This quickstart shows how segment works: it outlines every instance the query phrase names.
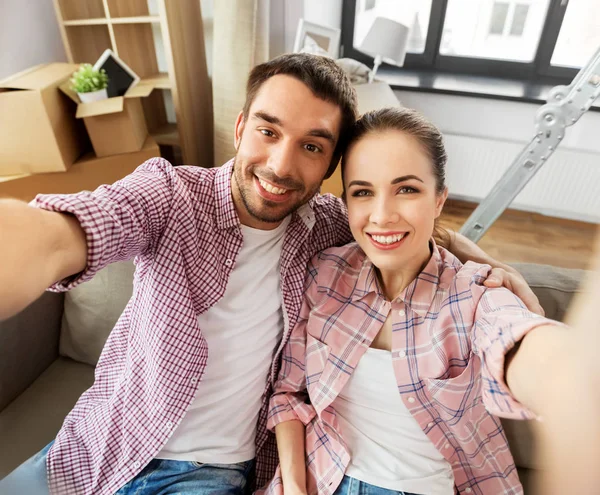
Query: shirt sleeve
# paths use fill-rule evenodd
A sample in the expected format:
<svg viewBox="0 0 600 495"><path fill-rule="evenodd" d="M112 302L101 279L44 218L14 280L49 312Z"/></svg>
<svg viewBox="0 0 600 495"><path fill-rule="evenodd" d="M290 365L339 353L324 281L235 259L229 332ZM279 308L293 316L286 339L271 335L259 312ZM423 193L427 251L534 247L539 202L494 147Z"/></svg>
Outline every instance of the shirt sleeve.
<svg viewBox="0 0 600 495"><path fill-rule="evenodd" d="M321 247L324 249L334 246L341 246L349 243L354 240L349 226L347 208L343 200L329 193L318 196L317 202L326 213L327 217L325 219L334 234L335 243Z"/></svg>
<svg viewBox="0 0 600 495"><path fill-rule="evenodd" d="M315 417L316 411L310 402L306 387L305 364L307 333L307 324L317 291L317 269L315 265L316 256L308 265L304 293L304 298L298 320L290 335L289 339L282 352L282 362L278 378L274 386L274 392L270 400L267 427L272 430L279 423L292 420L300 420L305 426Z"/></svg>
<svg viewBox="0 0 600 495"><path fill-rule="evenodd" d="M514 419L536 419L536 414L526 408L513 397L505 379L505 356L528 332L541 325L551 324L567 328L565 325L530 312L522 301L506 288L486 288L483 284L491 268L485 264L477 272L471 281L471 291L477 304L472 337L473 351L482 360L482 394L485 407L493 415Z"/></svg>
<svg viewBox="0 0 600 495"><path fill-rule="evenodd" d="M130 259L154 250L165 227L171 207L177 175L170 163L162 158L153 158L140 165L132 174L111 185L103 185L92 192L88 191L67 195L38 195L29 205L51 211L71 214L76 217L85 233L87 245L87 265L83 272L56 283L48 289L57 292L69 290L81 283L91 279L102 268L113 262Z"/></svg>

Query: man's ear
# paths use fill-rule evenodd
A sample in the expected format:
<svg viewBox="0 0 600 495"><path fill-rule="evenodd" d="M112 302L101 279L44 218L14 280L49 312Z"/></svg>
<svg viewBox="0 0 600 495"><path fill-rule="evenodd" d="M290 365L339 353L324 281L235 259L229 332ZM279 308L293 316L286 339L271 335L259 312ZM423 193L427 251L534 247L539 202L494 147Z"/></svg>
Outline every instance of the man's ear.
<svg viewBox="0 0 600 495"><path fill-rule="evenodd" d="M235 126L234 143L235 148L237 152L239 146L245 125L245 121L243 111L240 111L236 120Z"/></svg>
<svg viewBox="0 0 600 495"><path fill-rule="evenodd" d="M449 188L445 187L443 192L442 193L437 195L436 202L436 213L435 218L439 217L443 209L443 207L447 199L448 195L448 189Z"/></svg>

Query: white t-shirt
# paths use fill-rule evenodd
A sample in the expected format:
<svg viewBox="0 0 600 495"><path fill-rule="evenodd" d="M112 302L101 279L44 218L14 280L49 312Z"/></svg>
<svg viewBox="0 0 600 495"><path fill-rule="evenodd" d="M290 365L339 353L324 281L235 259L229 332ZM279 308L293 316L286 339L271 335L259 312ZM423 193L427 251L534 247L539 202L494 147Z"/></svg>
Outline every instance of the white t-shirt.
<svg viewBox="0 0 600 495"><path fill-rule="evenodd" d="M451 466L435 447L405 406L398 391L396 378L393 369L391 352L369 348L361 358L354 372L333 404L339 420L341 436L350 450L351 460L345 474L366 483L391 490L430 495L454 495L454 479Z"/></svg>
<svg viewBox="0 0 600 495"><path fill-rule="evenodd" d="M229 279L224 296L217 304L198 317L199 326L208 344L208 360L206 369L195 397L182 420L167 443L156 458L227 464L254 459L256 427L269 370L284 327L280 283L280 259L286 227L289 223L289 217L276 229L268 231L241 226L244 242Z"/></svg>

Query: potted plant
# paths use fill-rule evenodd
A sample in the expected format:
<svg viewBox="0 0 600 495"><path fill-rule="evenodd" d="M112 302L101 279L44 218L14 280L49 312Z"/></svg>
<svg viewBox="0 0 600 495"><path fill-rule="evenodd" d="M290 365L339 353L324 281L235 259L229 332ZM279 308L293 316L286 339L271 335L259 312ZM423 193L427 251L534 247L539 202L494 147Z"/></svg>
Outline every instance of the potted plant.
<svg viewBox="0 0 600 495"><path fill-rule="evenodd" d="M70 81L72 85L72 89L77 93L82 103L97 101L108 98L107 88L108 84L108 77L104 69L96 70L89 64L82 64L76 72L74 72Z"/></svg>

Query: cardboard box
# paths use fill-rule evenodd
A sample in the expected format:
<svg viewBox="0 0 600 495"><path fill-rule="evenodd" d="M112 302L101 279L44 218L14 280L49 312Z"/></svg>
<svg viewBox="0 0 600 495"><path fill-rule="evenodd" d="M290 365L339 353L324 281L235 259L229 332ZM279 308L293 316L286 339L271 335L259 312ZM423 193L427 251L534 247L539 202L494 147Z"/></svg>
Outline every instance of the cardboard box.
<svg viewBox="0 0 600 495"><path fill-rule="evenodd" d="M110 184L124 177L133 171L146 160L160 155L159 147L152 138L148 137L142 149L136 152L101 158L96 157L93 153L88 153L70 167L68 171L60 173L53 173L11 176L0 176L0 197L10 197L30 202L38 193L49 194L53 193L62 194L75 193L84 190L93 190L103 184Z"/></svg>
<svg viewBox="0 0 600 495"><path fill-rule="evenodd" d="M148 135L148 131L141 102L141 98L149 96L154 88L150 83L141 83L127 91L126 95L89 103L79 103L79 98L75 92L70 89L70 81L65 81L59 88L77 104L76 118L83 119L96 156L101 157L138 151L142 148Z"/></svg>
<svg viewBox="0 0 600 495"><path fill-rule="evenodd" d="M91 148L84 127L75 118L75 105L58 90L58 86L77 69L78 65L63 63L54 63L34 67L0 81L0 175L7 175L65 171L84 152Z"/></svg>

